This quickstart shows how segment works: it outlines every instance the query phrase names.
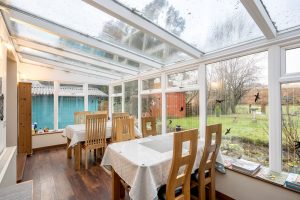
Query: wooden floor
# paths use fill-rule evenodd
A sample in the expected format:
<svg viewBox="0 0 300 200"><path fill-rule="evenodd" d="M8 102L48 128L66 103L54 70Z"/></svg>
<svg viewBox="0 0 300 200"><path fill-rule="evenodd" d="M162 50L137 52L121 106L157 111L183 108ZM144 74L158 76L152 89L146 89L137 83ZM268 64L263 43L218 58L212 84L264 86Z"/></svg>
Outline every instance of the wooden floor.
<svg viewBox="0 0 300 200"><path fill-rule="evenodd" d="M67 159L66 154L66 150L63 148L54 149L41 151L34 153L32 157L28 156L24 174L23 181L29 180L33 180L33 190L34 200L84 200L86 199L91 200L95 199L100 200L107 200L111 199L111 177L105 173L100 166L100 163L94 163L91 157L89 170L85 170L83 164L80 171L75 171L73 167L74 165L74 159ZM126 199L130 199L127 196Z"/></svg>

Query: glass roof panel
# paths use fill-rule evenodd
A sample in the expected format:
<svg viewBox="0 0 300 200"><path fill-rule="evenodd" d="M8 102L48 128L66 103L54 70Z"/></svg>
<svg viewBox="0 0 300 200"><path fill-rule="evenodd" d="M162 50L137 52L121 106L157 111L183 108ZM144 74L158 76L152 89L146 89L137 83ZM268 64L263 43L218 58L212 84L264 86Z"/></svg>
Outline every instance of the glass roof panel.
<svg viewBox="0 0 300 200"><path fill-rule="evenodd" d="M207 52L230 46L256 38L262 37L263 34L250 16L239 0L168 0L117 0L121 3L130 8L134 9L137 13L142 15L158 25L179 37L202 51Z"/></svg>
<svg viewBox="0 0 300 200"><path fill-rule="evenodd" d="M28 55L30 55L42 58L53 61L55 61L71 65L79 67L86 67L87 69L90 67L102 69L106 71L111 74L120 75L121 75L120 73L113 70L110 70L104 69L98 66L90 64L80 61L65 57L56 55L53 54L40 51L26 47L22 47L22 45L19 49L19 52Z"/></svg>
<svg viewBox="0 0 300 200"><path fill-rule="evenodd" d="M262 0L262 1L266 8L269 14L271 19L276 27L278 31L280 31L298 26L300 25L300 1L298 0Z"/></svg>
<svg viewBox="0 0 300 200"><path fill-rule="evenodd" d="M133 67L139 67L139 63L128 59L119 59L122 58L112 54L90 46L78 42L73 40L69 39L62 38L58 36L41 30L25 24L10 20L6 18L9 25L9 31L13 36L40 43L49 46L56 48L67 50L81 54L98 58L98 57L106 59L110 62L113 63L125 65Z"/></svg>
<svg viewBox="0 0 300 200"><path fill-rule="evenodd" d="M56 23L95 38L101 39L118 45L161 61L167 63L175 62L179 60L190 58L190 57L167 44L154 37L144 33L131 26L130 26L119 20L80 0L30 0L26 1L22 0L3 0L4 3Z"/></svg>

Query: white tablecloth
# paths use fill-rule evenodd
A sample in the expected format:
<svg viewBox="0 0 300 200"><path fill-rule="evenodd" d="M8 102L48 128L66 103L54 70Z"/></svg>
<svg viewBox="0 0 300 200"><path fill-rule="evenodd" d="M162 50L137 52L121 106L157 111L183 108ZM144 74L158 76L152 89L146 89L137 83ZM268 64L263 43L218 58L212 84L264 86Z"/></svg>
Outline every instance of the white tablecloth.
<svg viewBox="0 0 300 200"><path fill-rule="evenodd" d="M79 142L85 141L85 124L78 124L74 125L69 125L64 129L62 134L63 136L68 138L72 140L71 141L69 147L73 147L74 146ZM106 130L106 138L110 138L111 136L112 123L111 121L107 121Z"/></svg>
<svg viewBox="0 0 300 200"><path fill-rule="evenodd" d="M103 166L108 165L112 166L115 171L131 188L129 195L133 200L153 200L157 195L157 188L167 183L169 172L171 166L173 149L173 134L164 134L166 135L161 135L123 142L110 144L106 149L101 165ZM204 146L204 141L199 139L198 147L198 151L193 169L194 170L198 168L200 163ZM224 164L220 151L217 160L217 162Z"/></svg>

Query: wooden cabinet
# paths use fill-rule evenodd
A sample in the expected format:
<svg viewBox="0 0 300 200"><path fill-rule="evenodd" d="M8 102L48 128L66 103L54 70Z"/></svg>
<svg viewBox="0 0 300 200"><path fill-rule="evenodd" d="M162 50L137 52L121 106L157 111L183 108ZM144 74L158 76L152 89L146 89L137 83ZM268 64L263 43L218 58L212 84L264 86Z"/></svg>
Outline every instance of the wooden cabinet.
<svg viewBox="0 0 300 200"><path fill-rule="evenodd" d="M21 82L19 83L18 84L18 153L21 153L32 154L32 126L31 122L32 116L31 101L32 103L31 96L31 83L25 83Z"/></svg>

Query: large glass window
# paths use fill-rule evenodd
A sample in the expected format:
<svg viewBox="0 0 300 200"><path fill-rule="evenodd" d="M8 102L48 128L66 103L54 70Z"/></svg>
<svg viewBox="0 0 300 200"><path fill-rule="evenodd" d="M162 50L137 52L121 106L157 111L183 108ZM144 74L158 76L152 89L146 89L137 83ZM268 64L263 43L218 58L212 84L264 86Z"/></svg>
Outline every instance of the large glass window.
<svg viewBox="0 0 300 200"><path fill-rule="evenodd" d="M167 107L167 132L173 132L177 130L185 130L193 128L199 128L199 91L189 91L185 92L166 93Z"/></svg>
<svg viewBox="0 0 300 200"><path fill-rule="evenodd" d="M300 48L294 48L296 49L291 49L286 51L286 72L287 74L292 73L300 73Z"/></svg>
<svg viewBox="0 0 300 200"><path fill-rule="evenodd" d="M108 111L108 86L102 85L89 85L88 88L88 110L91 111Z"/></svg>
<svg viewBox="0 0 300 200"><path fill-rule="evenodd" d="M64 128L68 125L74 124L74 112L77 112L84 111L84 104L83 87L78 85L62 84L61 83L60 88L58 102L58 128L60 129Z"/></svg>
<svg viewBox="0 0 300 200"><path fill-rule="evenodd" d="M142 81L142 89L144 90L159 89L161 88L161 78L159 77L157 78L153 78L145 80Z"/></svg>
<svg viewBox="0 0 300 200"><path fill-rule="evenodd" d="M113 89L113 93L115 94L122 93L122 85L116 85L118 86L114 86Z"/></svg>
<svg viewBox="0 0 300 200"><path fill-rule="evenodd" d="M125 112L127 112L131 115L135 117L136 120L138 117L138 82L136 79L135 81L127 82L126 82L124 86L125 86L125 103L124 108Z"/></svg>
<svg viewBox="0 0 300 200"><path fill-rule="evenodd" d="M112 110L113 114L115 112L122 112L122 97L120 96L116 96L118 97L112 97Z"/></svg>
<svg viewBox="0 0 300 200"><path fill-rule="evenodd" d="M282 84L281 89L282 114L282 167L283 171L291 172L300 174L300 82L296 83L292 83Z"/></svg>
<svg viewBox="0 0 300 200"><path fill-rule="evenodd" d="M147 116L155 117L156 119L156 125L157 133L160 134L161 134L162 130L162 126L161 122L162 116L162 103L161 94L151 94L147 95L142 95L142 116L144 116L149 117Z"/></svg>
<svg viewBox="0 0 300 200"><path fill-rule="evenodd" d="M198 70L191 70L189 71L181 72L168 75L167 78L168 83L168 87L184 87L188 86L195 85L198 83Z"/></svg>
<svg viewBox="0 0 300 200"><path fill-rule="evenodd" d="M260 163L266 166L268 165L268 148L269 144L268 133L268 77L267 52L260 53L236 58L207 65L207 99L208 103L207 114L207 125L221 123L223 131L221 149L223 154L230 157L241 158Z"/></svg>
<svg viewBox="0 0 300 200"><path fill-rule="evenodd" d="M54 89L53 82L39 81L32 81L32 124L35 124L38 130L50 129L54 129L54 97L53 93Z"/></svg>

